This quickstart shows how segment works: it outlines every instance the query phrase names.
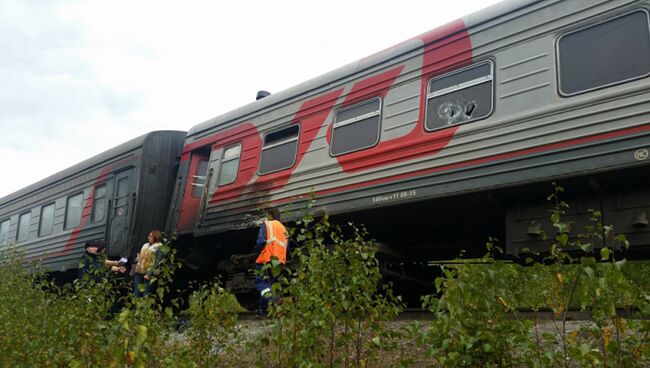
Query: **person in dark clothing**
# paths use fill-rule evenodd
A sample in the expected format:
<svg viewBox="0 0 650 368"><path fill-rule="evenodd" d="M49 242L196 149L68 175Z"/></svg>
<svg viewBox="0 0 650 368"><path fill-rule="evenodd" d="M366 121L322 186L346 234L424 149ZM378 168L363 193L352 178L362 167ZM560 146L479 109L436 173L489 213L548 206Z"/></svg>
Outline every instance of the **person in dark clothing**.
<svg viewBox="0 0 650 368"><path fill-rule="evenodd" d="M91 279L98 283L101 282L101 273L104 266L104 259L102 255L105 249L105 242L101 240L92 240L87 242L84 247L85 251L78 270L78 279L83 279L86 274Z"/></svg>
<svg viewBox="0 0 650 368"><path fill-rule="evenodd" d="M260 293L260 302L258 314L262 316L266 316L268 312L268 307L270 302L278 299L272 295L272 286L276 280L270 272L265 272L262 276L260 270L273 259L277 259L282 265L286 264L286 255L288 246L286 229L280 221L280 214L278 209L272 207L266 210L266 221L263 222L258 233L256 244L254 251L259 254L256 260L256 267L257 271L255 284L256 288Z"/></svg>
<svg viewBox="0 0 650 368"><path fill-rule="evenodd" d="M117 273L124 273L126 270L124 263L125 259L118 261L108 260L105 255L106 249L106 242L102 240L91 240L84 245L85 251L78 270L78 279L82 279L86 275L96 282L100 282L101 280L103 270L106 266L110 267L111 271Z"/></svg>

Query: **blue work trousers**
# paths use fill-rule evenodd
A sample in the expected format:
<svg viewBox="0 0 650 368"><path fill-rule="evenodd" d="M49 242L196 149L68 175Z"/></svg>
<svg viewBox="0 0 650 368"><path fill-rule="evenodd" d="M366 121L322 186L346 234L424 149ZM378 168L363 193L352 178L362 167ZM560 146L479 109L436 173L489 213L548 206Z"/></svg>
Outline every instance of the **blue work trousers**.
<svg viewBox="0 0 650 368"><path fill-rule="evenodd" d="M256 268L258 271L256 274L255 286L257 291L260 292L260 298L258 314L262 316L267 316L269 303L272 301L277 301L277 297L274 297L271 292L273 283L277 280L271 274L270 270L267 270L263 276L260 276L259 271L264 265L260 264L256 264Z"/></svg>
<svg viewBox="0 0 650 368"><path fill-rule="evenodd" d="M135 297L140 298L150 294L151 292L151 284L150 280L146 280L144 277L144 274L136 273L134 276L133 285L134 295ZM144 285L144 287L143 291L140 290L140 285Z"/></svg>

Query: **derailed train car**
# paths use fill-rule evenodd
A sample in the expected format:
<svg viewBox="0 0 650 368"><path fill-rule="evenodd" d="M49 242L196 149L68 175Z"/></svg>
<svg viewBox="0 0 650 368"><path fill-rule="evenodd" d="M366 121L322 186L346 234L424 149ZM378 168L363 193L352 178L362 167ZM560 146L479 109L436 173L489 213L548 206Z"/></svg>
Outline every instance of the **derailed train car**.
<svg viewBox="0 0 650 368"><path fill-rule="evenodd" d="M650 60L649 1L614 0L520 1L500 3L282 92L267 97L193 127L186 136L168 227L196 248L187 260L196 267L214 267L219 259L251 250L261 207L277 206L299 217L308 199L313 196L313 209L346 221L350 219L366 224L374 237L401 253L403 262L423 262L457 256L461 249L482 253L488 236L503 240L510 255L524 248L540 249L544 244L530 227L548 216L546 197L552 190L550 181L559 181L566 189L566 198L572 205L569 219L578 225L589 220L589 208L603 212L603 220L627 235L634 249L642 249L650 244L647 213L650 209L650 160L647 153L650 146ZM223 269L234 270L232 263Z"/></svg>
<svg viewBox="0 0 650 368"><path fill-rule="evenodd" d="M26 261L39 261L45 269L55 272L62 272L77 269L85 242L95 239L106 239L108 256L132 256L134 248L145 241L148 230L163 227L171 198L185 132L169 131L155 131L136 138L0 199L0 246L13 246L24 255Z"/></svg>

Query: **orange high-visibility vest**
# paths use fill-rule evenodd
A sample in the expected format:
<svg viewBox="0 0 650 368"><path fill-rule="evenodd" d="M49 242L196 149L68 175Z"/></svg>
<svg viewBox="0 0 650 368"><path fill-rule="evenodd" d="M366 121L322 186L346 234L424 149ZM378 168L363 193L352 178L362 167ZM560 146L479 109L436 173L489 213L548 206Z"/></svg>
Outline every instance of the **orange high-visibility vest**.
<svg viewBox="0 0 650 368"><path fill-rule="evenodd" d="M270 221L265 221L266 231L266 244L256 260L256 264L262 264L270 262L272 257L276 257L282 264L286 264L287 239L285 227L277 220L272 220Z"/></svg>

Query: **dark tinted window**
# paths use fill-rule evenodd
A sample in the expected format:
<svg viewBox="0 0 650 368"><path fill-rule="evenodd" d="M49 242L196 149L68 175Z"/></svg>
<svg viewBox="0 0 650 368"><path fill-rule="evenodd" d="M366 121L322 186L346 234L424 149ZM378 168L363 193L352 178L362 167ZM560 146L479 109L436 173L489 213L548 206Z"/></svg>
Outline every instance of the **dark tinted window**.
<svg viewBox="0 0 650 368"><path fill-rule="evenodd" d="M29 240L29 227L31 218L31 214L32 213L28 212L21 215L20 215L19 219L17 235L17 241L18 243L23 242Z"/></svg>
<svg viewBox="0 0 650 368"><path fill-rule="evenodd" d="M0 224L0 245L8 245L9 243L9 230L10 220L8 219L3 221Z"/></svg>
<svg viewBox="0 0 650 368"><path fill-rule="evenodd" d="M264 139L264 143L262 150L260 162L259 173L261 175L281 170L292 167L295 162L299 138L299 126L296 124L281 130L267 134Z"/></svg>
<svg viewBox="0 0 650 368"><path fill-rule="evenodd" d="M95 187L93 206L92 221L95 222L99 222L103 220L105 216L106 211L107 199L107 188L105 184Z"/></svg>
<svg viewBox="0 0 650 368"><path fill-rule="evenodd" d="M297 137L299 133L299 125L295 124L297 125L292 125L284 129L273 132L268 133L264 138L264 146L267 146L293 139Z"/></svg>
<svg viewBox="0 0 650 368"><path fill-rule="evenodd" d="M229 184L235 181L237 175L241 153L241 145L235 145L237 146L232 146L225 149L223 155L219 175L218 185L221 186Z"/></svg>
<svg viewBox="0 0 650 368"><path fill-rule="evenodd" d="M39 236L44 236L49 235L53 232L54 214L55 205L53 203L42 207L41 210L39 222Z"/></svg>
<svg viewBox="0 0 650 368"><path fill-rule="evenodd" d="M381 100L378 98L374 98L337 111L334 121L330 151L332 155L339 155L371 147L378 143L380 134L381 106Z"/></svg>
<svg viewBox="0 0 650 368"><path fill-rule="evenodd" d="M195 172L193 176L192 189L192 196L199 199L202 195L205 183L206 176L208 165L208 161L206 160L199 161Z"/></svg>
<svg viewBox="0 0 650 368"><path fill-rule="evenodd" d="M466 69L454 72L432 80L429 83L427 97L426 124L426 130L433 130L481 119L490 115L493 108L493 70L492 63L487 62L472 66Z"/></svg>
<svg viewBox="0 0 650 368"><path fill-rule="evenodd" d="M648 23L648 14L644 11L637 11L630 14L571 33L562 36L558 43L558 52L560 83L560 92L565 95L571 95L645 76L650 73L650 35Z"/></svg>
<svg viewBox="0 0 650 368"><path fill-rule="evenodd" d="M80 224L82 211L83 193L78 194L70 197L68 197L66 207L65 228L68 229L76 227Z"/></svg>

